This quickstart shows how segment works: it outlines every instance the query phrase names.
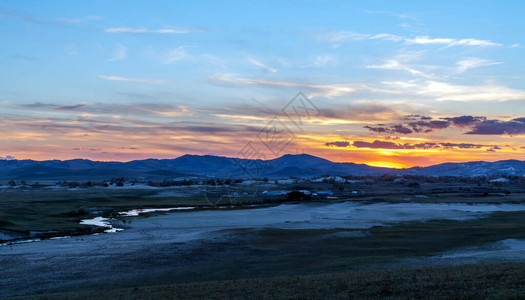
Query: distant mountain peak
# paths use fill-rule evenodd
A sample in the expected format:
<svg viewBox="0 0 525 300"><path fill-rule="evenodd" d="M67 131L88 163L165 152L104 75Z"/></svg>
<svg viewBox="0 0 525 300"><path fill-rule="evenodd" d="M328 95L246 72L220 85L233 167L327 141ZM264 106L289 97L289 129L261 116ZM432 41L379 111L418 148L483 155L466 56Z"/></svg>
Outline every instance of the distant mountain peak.
<svg viewBox="0 0 525 300"><path fill-rule="evenodd" d="M458 163L445 163L427 167L416 167L405 169L393 169L376 167L348 162L342 163L333 162L323 158L305 153L301 154L285 154L280 157L257 162L253 160L221 156L188 154L172 159L148 159L125 162L110 162L94 161L79 158L65 161L57 160L38 161L28 160L0 160L0 179L53 179L64 180L72 177L81 178L83 173L87 176L108 177L127 177L134 176L145 178L151 175L162 175L167 177L179 174L213 177L254 177L285 178L290 176L307 178L316 177L322 175L380 176L384 174L395 175L450 176L459 176L468 177L485 176L489 177L507 175L525 176L525 161L513 160L515 159L493 162L478 161Z"/></svg>

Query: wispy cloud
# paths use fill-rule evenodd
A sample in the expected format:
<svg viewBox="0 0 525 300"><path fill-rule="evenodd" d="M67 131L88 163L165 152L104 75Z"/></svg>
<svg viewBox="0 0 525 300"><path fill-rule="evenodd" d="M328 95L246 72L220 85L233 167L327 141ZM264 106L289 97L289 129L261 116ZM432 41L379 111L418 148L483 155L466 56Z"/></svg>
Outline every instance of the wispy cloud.
<svg viewBox="0 0 525 300"><path fill-rule="evenodd" d="M166 64L171 64L181 60L187 57L187 53L184 47L185 46L180 46L168 52L165 57L164 62Z"/></svg>
<svg viewBox="0 0 525 300"><path fill-rule="evenodd" d="M309 96L316 96L335 97L347 95L355 93L357 89L356 87L350 84L311 84L298 82L273 80L259 79L245 78L239 77L234 74L225 73L213 76L209 79L218 82L242 85L261 85L266 86L304 88L309 90Z"/></svg>
<svg viewBox="0 0 525 300"><path fill-rule="evenodd" d="M493 42L489 40L485 40L470 38L456 39L458 38L432 38L427 36L405 37L389 34L387 33L371 34L356 33L351 31L340 31L338 32L329 32L317 36L318 39L330 42L358 41L361 40L383 40L395 42L402 42L409 45L411 44L424 45L441 45L446 47L459 46L475 46L479 47L496 46L502 46L502 44Z"/></svg>
<svg viewBox="0 0 525 300"><path fill-rule="evenodd" d="M418 36L414 38L405 38L404 41L408 44L423 44L421 45L430 44L434 44L443 45L447 47L456 46L478 46L482 47L491 46L501 46L501 44L493 42L489 40L484 40L469 38L464 39L444 38L431 38L427 36Z"/></svg>
<svg viewBox="0 0 525 300"><path fill-rule="evenodd" d="M132 82L144 83L153 84L166 84L167 82L166 80L160 79L152 79L136 78L132 78L116 76L109 76L99 75L98 77L105 80L117 81Z"/></svg>
<svg viewBox="0 0 525 300"><path fill-rule="evenodd" d="M274 68L269 66L254 58L248 56L247 61L253 65L254 65L266 71L272 72L273 73L277 72L277 69Z"/></svg>
<svg viewBox="0 0 525 300"><path fill-rule="evenodd" d="M204 54L201 56L205 58L212 63L221 67L222 68L227 69L227 68L226 64L224 60L216 57L212 55L206 54Z"/></svg>
<svg viewBox="0 0 525 300"><path fill-rule="evenodd" d="M331 42L338 42L356 40L361 40L370 39L372 35L352 32L350 31L340 31L336 32L329 32L324 34L318 35L317 36L319 39Z"/></svg>
<svg viewBox="0 0 525 300"><path fill-rule="evenodd" d="M384 63L385 64L377 65L370 65L366 66L366 68L373 69L394 70L399 70L406 71L414 75L420 76L423 77L430 77L429 75L418 70L414 69L402 64L397 60L393 59L394 60L389 60Z"/></svg>
<svg viewBox="0 0 525 300"><path fill-rule="evenodd" d="M109 59L109 61L113 61L122 60L126 59L127 55L127 49L125 46L118 44L117 44L112 58Z"/></svg>
<svg viewBox="0 0 525 300"><path fill-rule="evenodd" d="M469 57L456 63L457 67L457 73L462 73L470 69L476 68L493 65L501 64L501 62L490 60L472 57Z"/></svg>
<svg viewBox="0 0 525 300"><path fill-rule="evenodd" d="M383 82L384 88L381 89L381 92L386 93L416 97L423 97L438 101L459 101L464 102L487 101L498 101L525 100L525 91L494 84L474 85L458 85L446 82L431 80L418 80L416 81L401 81Z"/></svg>
<svg viewBox="0 0 525 300"><path fill-rule="evenodd" d="M143 34L148 33L169 34L186 34L197 30L183 29L157 29L153 30L141 28L140 28L115 27L117 28L108 28L104 30L105 32L112 33L128 33Z"/></svg>

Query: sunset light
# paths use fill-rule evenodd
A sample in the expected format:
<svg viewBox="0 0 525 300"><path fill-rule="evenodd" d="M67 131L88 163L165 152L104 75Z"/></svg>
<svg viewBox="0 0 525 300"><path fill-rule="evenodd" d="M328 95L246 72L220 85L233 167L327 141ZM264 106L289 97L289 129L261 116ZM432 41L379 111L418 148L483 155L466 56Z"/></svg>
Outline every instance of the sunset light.
<svg viewBox="0 0 525 300"><path fill-rule="evenodd" d="M0 0L0 299L525 299L525 2L516 0L251 0L178 0Z"/></svg>

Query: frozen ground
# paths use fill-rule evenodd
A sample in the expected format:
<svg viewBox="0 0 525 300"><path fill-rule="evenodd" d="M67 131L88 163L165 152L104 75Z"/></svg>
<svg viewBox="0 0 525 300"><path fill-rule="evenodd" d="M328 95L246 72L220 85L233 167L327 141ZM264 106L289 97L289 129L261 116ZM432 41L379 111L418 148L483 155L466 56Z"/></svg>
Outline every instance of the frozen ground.
<svg viewBox="0 0 525 300"><path fill-rule="evenodd" d="M0 246L0 264L2 268L0 275L0 297L42 291L73 289L77 286L94 286L108 284L117 280L124 282L130 278L139 278L145 274L151 275L176 269L182 275L192 271L195 264L214 263L230 242L243 239L231 229L252 228L312 229L340 228L353 229L366 229L374 226L406 221L445 219L461 220L480 217L494 211L525 211L525 204L475 204L430 204L408 203L399 204L381 203L367 204L351 202L333 204L319 203L283 204L278 206L247 209L179 210L156 216L146 217L125 217L126 222L113 221L113 227L125 229L117 232L57 239L50 239L37 242ZM412 265L452 264L460 262L470 263L470 257L476 257L476 262L495 257L502 260L525 260L524 254L525 242L517 240L507 240L480 248L464 249L443 253L438 256L404 262L403 266ZM353 238L364 234L358 232L330 234L334 236ZM108 220L93 219L91 224L107 225ZM140 211L134 211L122 215L137 215ZM319 239L331 237L320 235Z"/></svg>
<svg viewBox="0 0 525 300"><path fill-rule="evenodd" d="M525 210L525 204L450 204L432 203L428 204L416 203L382 203L366 204L355 202L344 202L334 204L316 203L282 204L278 206L248 209L233 209L197 210L185 212L174 212L169 214L133 221L132 230L142 230L155 231L168 239L181 242L193 239L199 239L201 234L222 230L245 228L313 229L329 229L333 228L356 229L366 229L374 226L391 224L406 221L422 221L436 219L465 220L479 217L494 211L518 211ZM85 224L108 227L110 232L119 231L122 225L114 225L118 228L113 228L105 218L97 217L92 219L81 221ZM149 209L135 210L120 213L124 216L136 216L142 213L158 211L192 210L193 206L181 208Z"/></svg>

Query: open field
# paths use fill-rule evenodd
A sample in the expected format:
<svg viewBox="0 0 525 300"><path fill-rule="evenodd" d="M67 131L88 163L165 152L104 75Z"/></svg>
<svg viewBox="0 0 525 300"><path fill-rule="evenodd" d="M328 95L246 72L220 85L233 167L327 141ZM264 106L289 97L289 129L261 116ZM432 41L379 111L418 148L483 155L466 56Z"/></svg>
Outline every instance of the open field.
<svg viewBox="0 0 525 300"><path fill-rule="evenodd" d="M3 267L0 282L3 287L1 297L39 293L98 290L113 287L138 287L165 284L322 274L356 271L483 263L521 262L525 259L520 243L516 249L498 244L502 240L525 240L525 211L483 212L472 214L467 211L454 217L459 219L395 222L387 226L377 226L359 221L349 228L325 227L331 219L315 218L305 223L270 223L254 228L228 225L240 221L251 221L250 214L256 219L254 211L267 211L271 215L276 215L279 206L241 210L211 210L183 212L128 218L126 222L114 221L115 226L124 228L123 232L80 236L63 239L5 246L0 248L0 263ZM329 204L317 203L316 210L330 217L332 206L353 207L353 203ZM468 248L474 246L488 251L485 256L471 255ZM302 204L290 204L289 211L304 209ZM386 204L363 204L356 207L380 207ZM398 204L409 209L404 212L410 214L411 205ZM456 251L465 252L465 256L455 257ZM487 209L473 205L471 211ZM288 229L274 228L279 225L292 226ZM302 224L309 224L319 229L305 228Z"/></svg>
<svg viewBox="0 0 525 300"><path fill-rule="evenodd" d="M353 272L316 275L281 277L224 281L214 281L183 284L160 285L129 288L54 294L11 298L14 299L72 299L98 299L102 298L119 299L307 299L403 299L411 298L426 299L525 299L525 263L514 264L487 264L410 269Z"/></svg>
<svg viewBox="0 0 525 300"><path fill-rule="evenodd" d="M279 204L287 197L264 197L261 192L267 190L295 190L299 189L332 191L335 195L320 200L335 202L340 201L357 201L403 203L411 202L426 203L525 203L525 187L516 185L508 186L493 186L489 185L480 187L475 183L422 183L416 188L391 182L377 182L373 183L359 182L343 185L343 192L338 184L306 182L293 184L270 184L238 185L232 188L196 186L184 187L156 188L147 186L119 188L120 187L65 188L57 188L53 185L22 188L0 188L0 231L9 231L13 238L46 237L61 235L74 235L100 231L100 228L79 224L79 220L99 216L113 217L120 211L138 208L149 208L187 206L209 208L215 205L228 205L233 204L241 207L245 204ZM245 192L250 196L242 196L231 199L227 197L214 198L213 193L217 190L221 192L232 190L239 193ZM9 236L0 236L0 240L7 240ZM210 198L204 197L207 192ZM359 194L351 194L354 190Z"/></svg>
<svg viewBox="0 0 525 300"><path fill-rule="evenodd" d="M417 188L398 186L389 194L392 183L363 184L357 196L320 183L309 183L306 187L287 184L248 185L236 189L251 194L265 190L291 190L299 188L334 191L333 196L309 201L291 201L281 197L238 197L233 204L226 197L214 206L216 199L204 197L203 187L152 188L148 187L134 188L99 187L70 189L28 188L2 190L0 217L3 239L22 239L30 236L47 238L39 242L5 245L0 248L0 297L70 292L79 293L78 297L92 298L103 290L110 295L143 298L146 292L168 298L165 293L186 297L239 297L243 289L249 297L257 297L253 291L264 287L269 293L258 297L270 298L277 294L298 298L309 296L318 298L329 289L329 296L336 298L347 294L375 297L387 296L400 297L408 292L432 297L461 292L468 298L486 292L495 296L510 297L522 294L525 229L525 198L521 187L503 187L508 193L496 186L487 194L472 192L469 187L430 185ZM82 220L99 216L110 217L112 225L124 230L116 233L87 234L102 231L108 228L78 224ZM159 208L165 207L195 207L191 210L151 213L134 217L119 215L119 212L140 208ZM482 272L486 266L427 269L431 267L496 263L492 272ZM395 271L407 268L427 268L423 270ZM425 276L435 278L435 281L419 280ZM201 294L194 294L189 287L198 288ZM60 239L46 239L55 236L72 236ZM517 268L500 263L518 263ZM410 278L410 284L402 284L404 278ZM71 297L67 294L48 297ZM315 288L303 288L315 283ZM376 277L382 278L378 287ZM446 285L447 280L456 280Z"/></svg>

